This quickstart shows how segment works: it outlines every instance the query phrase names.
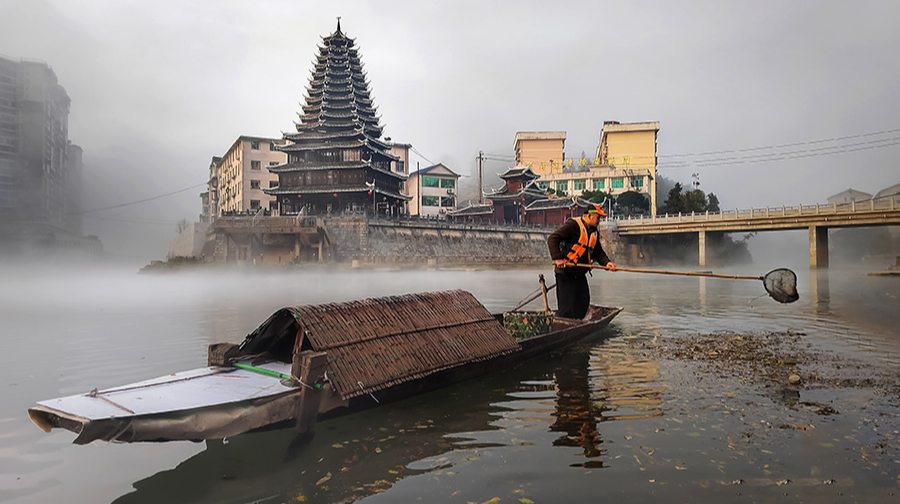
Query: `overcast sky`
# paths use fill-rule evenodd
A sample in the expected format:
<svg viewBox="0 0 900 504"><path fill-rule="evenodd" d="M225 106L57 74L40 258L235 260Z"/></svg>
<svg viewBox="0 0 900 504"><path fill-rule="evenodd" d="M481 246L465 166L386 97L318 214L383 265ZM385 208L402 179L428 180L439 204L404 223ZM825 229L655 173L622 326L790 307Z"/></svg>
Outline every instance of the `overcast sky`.
<svg viewBox="0 0 900 504"><path fill-rule="evenodd" d="M699 172L702 190L716 192L724 208L813 204L849 187L872 193L900 181L900 1L621 2L591 1L426 2L258 1L0 0L0 53L8 57L46 60L72 99L69 138L85 149L87 210L149 198L205 183L211 156L222 155L239 135L279 136L293 126L321 37L333 32L338 15L344 32L357 40L387 137L411 144L428 160L415 156L412 163L442 162L475 185L477 151L512 157L516 131L566 130L566 157L593 156L603 121L659 121L659 174L686 183ZM164 258L178 219L198 220L201 186L147 203L86 215L85 233L99 235L111 253L136 259ZM510 163L492 162L485 165L486 179L505 170Z"/></svg>

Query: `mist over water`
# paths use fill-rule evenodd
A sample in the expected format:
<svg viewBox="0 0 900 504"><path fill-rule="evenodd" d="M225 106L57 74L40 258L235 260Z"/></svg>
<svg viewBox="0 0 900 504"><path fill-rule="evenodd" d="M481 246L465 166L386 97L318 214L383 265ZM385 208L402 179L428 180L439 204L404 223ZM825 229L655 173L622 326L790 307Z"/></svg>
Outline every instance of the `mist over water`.
<svg viewBox="0 0 900 504"><path fill-rule="evenodd" d="M596 272L590 280L594 303L626 308L608 329L578 345L449 389L320 424L311 444L290 451L291 432L246 435L223 442L73 446L73 433L57 430L47 435L30 422L25 410L40 400L105 388L205 366L208 343L239 341L279 307L447 289L468 289L492 311L507 310L536 289L538 272L554 283L551 270L357 270L314 268L290 270L222 270L172 274L136 274L133 267L109 268L86 265L71 269L4 268L0 300L0 391L0 502L286 502L302 494L309 502L332 502L380 479L394 482L387 492L369 497L374 502L409 501L421 496L431 502L452 502L452 492L464 488L466 500L483 502L497 496L548 500L561 485L568 489L562 495L581 502L601 485L615 494L647 481L623 440L663 428L670 436L653 441L696 467L696 451L716 446L676 436L677 421L697 412L681 405L687 396L679 390L682 370L670 362L633 358L627 350L640 342L673 335L729 331L739 335L789 330L806 333L815 346L897 367L900 354L900 278L866 277L867 269L835 269L811 272L802 257L794 262L715 269L721 273L761 275L776 267L788 266L798 273L799 302L783 306L768 298L760 281ZM692 482L711 476L678 470L666 477ZM809 461L824 454L798 448L793 457ZM718 425L709 413L694 420L705 429ZM333 475L327 493L315 484L328 473ZM859 478L852 468L837 465L833 472ZM733 466L726 466L727 478L737 473ZM798 468L784 467L796 479ZM849 411L837 421L852 419ZM539 299L528 308L540 309Z"/></svg>

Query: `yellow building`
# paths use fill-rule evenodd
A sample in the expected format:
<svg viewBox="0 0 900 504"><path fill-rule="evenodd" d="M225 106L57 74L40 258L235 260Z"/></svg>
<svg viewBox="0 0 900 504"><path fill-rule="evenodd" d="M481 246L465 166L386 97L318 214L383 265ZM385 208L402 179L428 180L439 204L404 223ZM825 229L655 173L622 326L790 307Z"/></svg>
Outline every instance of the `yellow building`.
<svg viewBox="0 0 900 504"><path fill-rule="evenodd" d="M606 121L603 126L595 158L595 164L614 166L625 173L625 177L641 176L648 172L651 178L647 186L648 191L638 192L649 192L651 204L651 213L655 216L657 203L656 186L657 151L657 136L660 126L659 122L620 123L616 121Z"/></svg>
<svg viewBox="0 0 900 504"><path fill-rule="evenodd" d="M516 162L516 166L529 166L535 174L541 175L561 171L565 158L564 150L566 137L566 132L516 132L514 147Z"/></svg>
<svg viewBox="0 0 900 504"><path fill-rule="evenodd" d="M207 197L209 207L217 210L214 216L221 212L234 212L257 211L261 208L275 209L276 197L267 195L263 190L278 186L278 176L268 171L270 166L277 166L286 163L286 153L275 150L275 145L281 145L286 142L282 139L246 136L240 136L222 158L213 161L211 169L210 186Z"/></svg>
<svg viewBox="0 0 900 504"><path fill-rule="evenodd" d="M622 123L611 121L604 123L594 159L565 159L564 149L566 132L520 132L516 134L515 147L517 166L527 166L540 176L538 183L543 189L561 191L570 197L581 196L585 190L602 191L614 195L632 191L644 194L650 201L651 214L655 215L657 202L656 185L657 148L655 143L660 122Z"/></svg>
<svg viewBox="0 0 900 504"><path fill-rule="evenodd" d="M647 195L653 203L654 199L651 195L655 192L655 180L654 173L648 168L631 168L627 170L608 165L586 165L579 171L569 171L544 175L538 180L538 184L542 189L561 191L570 197L582 195L585 190L596 191L602 191L613 195L617 195L627 191L633 191Z"/></svg>

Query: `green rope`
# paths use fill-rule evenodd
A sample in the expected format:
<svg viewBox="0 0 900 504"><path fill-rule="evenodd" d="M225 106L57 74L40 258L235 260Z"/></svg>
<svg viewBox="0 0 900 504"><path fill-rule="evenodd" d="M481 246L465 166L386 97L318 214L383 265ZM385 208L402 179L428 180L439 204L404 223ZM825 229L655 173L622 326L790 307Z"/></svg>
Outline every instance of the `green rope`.
<svg viewBox="0 0 900 504"><path fill-rule="evenodd" d="M266 369L250 365L239 363L233 363L232 365L235 367L258 373L275 377L283 379L292 379L289 375Z"/></svg>

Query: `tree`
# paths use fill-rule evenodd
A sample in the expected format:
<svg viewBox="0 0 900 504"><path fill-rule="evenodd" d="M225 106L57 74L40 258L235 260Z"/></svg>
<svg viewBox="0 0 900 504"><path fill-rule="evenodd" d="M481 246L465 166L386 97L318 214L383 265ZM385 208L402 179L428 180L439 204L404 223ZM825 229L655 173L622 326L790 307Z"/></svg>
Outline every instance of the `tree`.
<svg viewBox="0 0 900 504"><path fill-rule="evenodd" d="M700 188L685 192L683 199L684 204L683 209L683 213L698 212L698 213L707 211L708 205L705 193Z"/></svg>
<svg viewBox="0 0 900 504"><path fill-rule="evenodd" d="M720 212L719 200L715 194L711 192L708 195L707 199L708 201L707 210L711 212Z"/></svg>
<svg viewBox="0 0 900 504"><path fill-rule="evenodd" d="M616 199L616 204L628 215L636 213L643 213L649 210L650 204L649 200L641 193L634 191L627 191L618 195Z"/></svg>
<svg viewBox="0 0 900 504"><path fill-rule="evenodd" d="M610 200L614 199L611 195L603 191L595 190L584 190L581 195L581 199L594 203L599 204L603 203L605 200L610 199Z"/></svg>
<svg viewBox="0 0 900 504"><path fill-rule="evenodd" d="M663 207L663 213L670 214L676 214L684 212L684 197L682 193L683 188L680 182L676 182L673 188L669 192Z"/></svg>
<svg viewBox="0 0 900 504"><path fill-rule="evenodd" d="M186 218L183 218L176 222L176 233L179 235L185 230L189 227L190 223Z"/></svg>

